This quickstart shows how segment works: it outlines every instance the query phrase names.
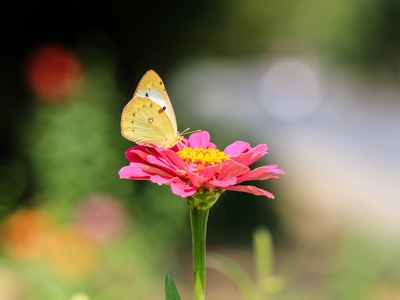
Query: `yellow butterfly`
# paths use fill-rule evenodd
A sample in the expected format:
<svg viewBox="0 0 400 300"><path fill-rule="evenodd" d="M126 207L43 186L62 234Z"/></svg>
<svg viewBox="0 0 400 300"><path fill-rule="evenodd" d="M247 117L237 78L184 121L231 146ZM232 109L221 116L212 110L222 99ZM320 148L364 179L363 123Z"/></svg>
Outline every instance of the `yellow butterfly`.
<svg viewBox="0 0 400 300"><path fill-rule="evenodd" d="M171 148L183 138L177 130L177 124L175 114L171 103L162 80L158 74L152 70L148 70L141 79L132 98L123 109L121 119L121 133L123 137L140 145L154 145L165 148Z"/></svg>

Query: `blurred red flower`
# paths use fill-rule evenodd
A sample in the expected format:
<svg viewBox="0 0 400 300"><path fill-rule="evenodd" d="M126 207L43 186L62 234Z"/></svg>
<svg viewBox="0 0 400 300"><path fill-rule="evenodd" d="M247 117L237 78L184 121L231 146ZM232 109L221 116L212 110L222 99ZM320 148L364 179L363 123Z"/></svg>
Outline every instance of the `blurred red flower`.
<svg viewBox="0 0 400 300"><path fill-rule="evenodd" d="M26 73L28 85L31 89L38 97L47 102L59 102L59 101L77 90L83 78L83 69L80 62L73 53L73 52L64 47L57 45L49 45L43 47L32 54L26 67Z"/></svg>

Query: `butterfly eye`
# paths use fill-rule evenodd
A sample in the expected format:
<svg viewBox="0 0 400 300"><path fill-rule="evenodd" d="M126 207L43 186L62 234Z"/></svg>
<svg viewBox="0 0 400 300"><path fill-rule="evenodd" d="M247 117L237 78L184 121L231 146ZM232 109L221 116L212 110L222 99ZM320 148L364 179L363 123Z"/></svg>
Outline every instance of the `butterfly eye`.
<svg viewBox="0 0 400 300"><path fill-rule="evenodd" d="M148 97L149 97L148 93L146 91L145 96Z"/></svg>
<svg viewBox="0 0 400 300"><path fill-rule="evenodd" d="M165 111L166 110L166 106L164 106L161 108Z"/></svg>

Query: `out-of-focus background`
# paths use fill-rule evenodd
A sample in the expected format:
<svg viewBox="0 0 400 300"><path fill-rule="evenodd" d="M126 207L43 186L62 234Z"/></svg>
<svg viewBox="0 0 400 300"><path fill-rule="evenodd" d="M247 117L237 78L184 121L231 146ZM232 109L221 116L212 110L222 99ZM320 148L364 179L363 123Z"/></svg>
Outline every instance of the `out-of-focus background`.
<svg viewBox="0 0 400 300"><path fill-rule="evenodd" d="M208 0L200 2L176 1L82 1L54 2L48 1L8 2L2 7L0 62L0 127L1 137L0 160L0 300L62 300L163 299L163 277L167 270L172 271L184 300L192 297L189 218L185 200L172 194L169 188L143 182L120 180L117 173L127 163L123 152L133 144L121 138L119 124L121 110L131 97L141 76L149 69L155 69L163 79L175 109L180 131L187 128L208 130L220 150L235 140L269 144L269 152L262 164L277 164L286 171L279 182L254 183L275 193L276 200L226 192L211 211L208 234L208 249L231 257L254 277L252 234L259 226L267 227L273 236L275 255L274 271L279 275L287 266L294 271L284 290L270 299L370 299L385 300L400 299L400 190L400 87L400 2L395 0L311 1L216 1ZM207 299L242 299L232 281L214 270L208 270Z"/></svg>

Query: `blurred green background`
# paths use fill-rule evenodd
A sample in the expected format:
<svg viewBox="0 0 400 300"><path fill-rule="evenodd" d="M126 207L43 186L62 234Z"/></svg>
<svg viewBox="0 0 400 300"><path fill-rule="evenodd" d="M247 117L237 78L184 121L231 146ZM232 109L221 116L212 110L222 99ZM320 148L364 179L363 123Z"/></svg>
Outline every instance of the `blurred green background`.
<svg viewBox="0 0 400 300"><path fill-rule="evenodd" d="M211 211L208 234L208 249L232 257L252 275L252 233L260 226L268 227L273 236L275 251L275 269L278 274L287 266L296 270L285 288L270 299L400 299L399 229L400 193L397 188L400 168L400 100L399 82L400 76L400 2L394 0L312 1L249 1L151 1L132 1L6 2L1 23L2 45L0 52L1 129L0 170L0 300L62 300L163 299L163 278L166 271L172 271L183 299L191 299L191 246L188 210L184 199L173 195L168 187L118 179L118 170L127 163L123 152L133 144L121 138L119 124L121 111L132 95L141 76L149 69L155 69L163 79L175 109L179 129L206 129L220 149L236 140L269 144L269 153L261 163L276 164L286 172L279 182L254 183L275 193L275 201L238 193L225 193ZM208 299L242 299L232 282L215 270L209 270L207 286Z"/></svg>

